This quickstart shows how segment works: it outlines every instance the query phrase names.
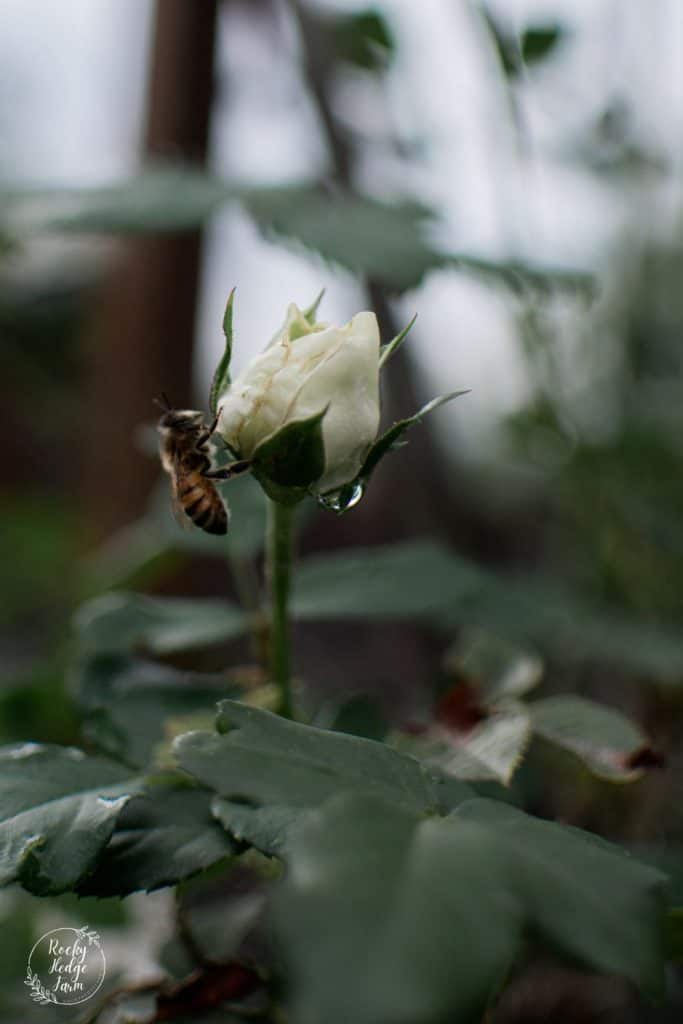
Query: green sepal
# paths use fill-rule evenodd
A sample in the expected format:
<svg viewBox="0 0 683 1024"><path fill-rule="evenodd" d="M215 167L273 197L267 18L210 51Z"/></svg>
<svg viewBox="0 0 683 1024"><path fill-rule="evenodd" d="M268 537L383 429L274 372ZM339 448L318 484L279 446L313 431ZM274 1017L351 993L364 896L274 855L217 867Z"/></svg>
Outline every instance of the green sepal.
<svg viewBox="0 0 683 1024"><path fill-rule="evenodd" d="M394 447L405 432L412 426L420 421L426 414L464 394L468 393L469 389L464 389L434 398L413 415L396 422L382 435L374 442L365 459L359 475L360 481L366 483L380 461L388 451Z"/></svg>
<svg viewBox="0 0 683 1024"><path fill-rule="evenodd" d="M416 322L417 316L416 313L405 328L389 342L380 349L379 368L381 370L387 361L402 344L408 334Z"/></svg>
<svg viewBox="0 0 683 1024"><path fill-rule="evenodd" d="M320 304L325 293L324 287L319 293L311 305L309 305L306 309L302 311L304 317L312 327L316 322L317 312Z"/></svg>
<svg viewBox="0 0 683 1024"><path fill-rule="evenodd" d="M210 391L210 407L212 414L216 416L218 397L228 389L231 381L229 369L231 359L233 340L233 307L235 288L229 294L223 319L223 331L225 338L225 349L214 374Z"/></svg>
<svg viewBox="0 0 683 1024"><path fill-rule="evenodd" d="M327 406L322 411L306 419L290 422L260 444L252 455L252 472L270 499L286 504L295 504L307 495L309 487L322 476L325 469L325 455L322 431L322 421L327 411Z"/></svg>
<svg viewBox="0 0 683 1024"><path fill-rule="evenodd" d="M341 488L318 497L319 504L340 514L355 506L362 496L372 474L380 461L389 450L400 446L400 439L404 432L418 422L428 413L449 401L469 392L468 388L434 398L412 416L394 423L370 448L358 475ZM391 347L400 344L403 336L399 335L385 347L385 351ZM401 333L404 337L414 321Z"/></svg>

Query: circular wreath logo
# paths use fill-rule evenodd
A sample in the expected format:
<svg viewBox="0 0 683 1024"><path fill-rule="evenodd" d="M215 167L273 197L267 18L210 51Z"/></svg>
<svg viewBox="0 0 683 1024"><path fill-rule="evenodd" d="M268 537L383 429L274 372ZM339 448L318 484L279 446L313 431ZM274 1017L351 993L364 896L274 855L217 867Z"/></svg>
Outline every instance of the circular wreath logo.
<svg viewBox="0 0 683 1024"><path fill-rule="evenodd" d="M57 928L47 932L35 943L29 955L25 983L30 991L30 997L41 1005L55 1004L70 1005L81 1003L92 997L101 987L106 971L106 961L98 933L85 926L79 929L69 927Z"/></svg>

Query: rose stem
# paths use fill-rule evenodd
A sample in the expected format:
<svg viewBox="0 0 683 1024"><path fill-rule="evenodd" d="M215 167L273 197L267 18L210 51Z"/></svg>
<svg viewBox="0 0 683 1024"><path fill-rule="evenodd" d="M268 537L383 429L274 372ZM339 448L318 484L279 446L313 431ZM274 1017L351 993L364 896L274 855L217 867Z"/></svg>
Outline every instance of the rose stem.
<svg viewBox="0 0 683 1024"><path fill-rule="evenodd" d="M292 718L291 675L291 641L288 605L289 601L293 552L294 508L266 498L267 504L266 548L266 579L270 594L271 627L270 638L270 665L272 681L280 688L280 714L288 718Z"/></svg>

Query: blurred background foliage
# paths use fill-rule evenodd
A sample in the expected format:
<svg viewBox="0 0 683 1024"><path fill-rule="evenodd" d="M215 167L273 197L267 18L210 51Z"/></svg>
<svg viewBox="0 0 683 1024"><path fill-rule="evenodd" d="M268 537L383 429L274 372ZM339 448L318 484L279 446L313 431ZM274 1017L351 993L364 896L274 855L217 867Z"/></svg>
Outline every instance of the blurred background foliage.
<svg viewBox="0 0 683 1024"><path fill-rule="evenodd" d="M0 487L3 663L0 734L3 741L100 742L113 723L102 718L102 679L113 672L118 743L160 744L165 735L145 731L154 714L154 680L126 690L127 659L142 651L172 668L231 672L238 690L251 669L259 636L217 606L198 606L198 633L168 596L240 601L252 613L263 523L259 500L249 480L229 486L234 528L226 548L205 535L180 533L170 516L155 454L153 396L165 389L176 404L206 407L209 372L219 350L222 304L235 284L237 367L267 342L291 299L305 305L325 285L324 318L342 320L364 307L376 309L386 341L418 310L418 323L386 372L386 420L411 413L431 391L470 387L473 393L416 429L400 456L383 463L361 505L341 519L311 507L302 518L296 664L303 702L326 724L375 736L429 718L441 694L474 678L462 665L464 628L484 630L492 645L517 644L542 664L541 697L573 693L626 711L667 763L629 787L612 787L536 736L509 796L529 809L621 839L673 872L675 888L683 875L683 823L678 796L683 780L683 458L680 138L671 129L683 112L675 82L683 33L677 4L529 2L342 3L265 0L94 5L68 0L41 25L35 4L7 4L14 51L0 82L0 120L9 125L0 184L0 331L3 366L4 455ZM28 930L35 899L14 894L0 905L3 938ZM673 1020L683 1004L672 976L671 1015L617 1000L614 1020ZM376 587L359 585L366 559L342 549L381 546L388 559ZM576 983L541 962L549 1015ZM524 977L495 1019L524 1021ZM63 96L32 57L53 31L46 64L65 78ZM144 914L131 898L114 913L138 935ZM606 994L586 989L586 1007L562 1018L592 1020ZM178 691L166 711L182 718L195 707ZM69 623L83 599L107 601L78 614L79 647ZM3 984L0 1000L24 1008ZM341 548L327 563L314 556Z"/></svg>

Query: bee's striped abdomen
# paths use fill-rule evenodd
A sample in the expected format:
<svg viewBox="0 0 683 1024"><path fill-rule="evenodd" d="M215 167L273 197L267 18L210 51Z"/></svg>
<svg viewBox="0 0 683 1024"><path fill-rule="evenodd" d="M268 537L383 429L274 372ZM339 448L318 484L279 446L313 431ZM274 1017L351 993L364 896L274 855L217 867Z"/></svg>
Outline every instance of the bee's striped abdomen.
<svg viewBox="0 0 683 1024"><path fill-rule="evenodd" d="M184 476L179 482L177 494L179 502L184 512L196 526L211 534L224 535L227 531L227 513L222 499L212 482L203 477L201 473L195 470Z"/></svg>

